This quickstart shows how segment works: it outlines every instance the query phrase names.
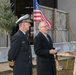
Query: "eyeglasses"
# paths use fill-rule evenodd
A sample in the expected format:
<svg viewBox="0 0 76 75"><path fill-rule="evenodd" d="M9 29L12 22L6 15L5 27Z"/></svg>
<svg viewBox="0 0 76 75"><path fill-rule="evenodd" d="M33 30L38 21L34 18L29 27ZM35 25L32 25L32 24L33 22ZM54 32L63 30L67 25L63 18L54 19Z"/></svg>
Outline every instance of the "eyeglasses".
<svg viewBox="0 0 76 75"><path fill-rule="evenodd" d="M43 27L47 28L49 26L47 25L45 26L40 26Z"/></svg>

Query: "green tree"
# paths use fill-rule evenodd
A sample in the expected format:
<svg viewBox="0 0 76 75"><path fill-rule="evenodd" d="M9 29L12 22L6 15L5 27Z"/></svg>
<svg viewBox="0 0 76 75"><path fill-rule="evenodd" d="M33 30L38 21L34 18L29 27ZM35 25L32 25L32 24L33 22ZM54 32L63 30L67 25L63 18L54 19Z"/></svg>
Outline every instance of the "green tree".
<svg viewBox="0 0 76 75"><path fill-rule="evenodd" d="M8 32L10 34L13 27L16 26L15 21L18 19L17 16L14 15L14 11L11 10L13 9L11 9L13 5L14 4L11 4L9 0L1 0L0 3L0 29L1 27L4 31L5 29L7 33Z"/></svg>

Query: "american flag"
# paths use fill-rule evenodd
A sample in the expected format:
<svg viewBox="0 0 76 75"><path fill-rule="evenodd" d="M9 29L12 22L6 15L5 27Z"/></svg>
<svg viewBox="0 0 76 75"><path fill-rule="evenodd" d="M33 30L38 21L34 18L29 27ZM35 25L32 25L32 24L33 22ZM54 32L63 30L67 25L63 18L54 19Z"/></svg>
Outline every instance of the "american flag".
<svg viewBox="0 0 76 75"><path fill-rule="evenodd" d="M37 1L38 0L33 0L34 12L34 22L39 22L44 21L48 24L48 28L51 28L52 26L51 22L50 22L42 12L40 9L39 5Z"/></svg>

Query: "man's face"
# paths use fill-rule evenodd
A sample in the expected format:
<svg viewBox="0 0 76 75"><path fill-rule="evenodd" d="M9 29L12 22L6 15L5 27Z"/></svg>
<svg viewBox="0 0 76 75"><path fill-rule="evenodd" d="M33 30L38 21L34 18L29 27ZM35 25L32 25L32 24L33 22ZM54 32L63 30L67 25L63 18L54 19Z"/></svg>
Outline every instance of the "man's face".
<svg viewBox="0 0 76 75"><path fill-rule="evenodd" d="M30 26L31 26L29 22L23 22L22 25L24 32L28 31Z"/></svg>
<svg viewBox="0 0 76 75"><path fill-rule="evenodd" d="M44 25L40 26L40 31L45 34L47 34L49 29L48 30L48 26L45 22Z"/></svg>

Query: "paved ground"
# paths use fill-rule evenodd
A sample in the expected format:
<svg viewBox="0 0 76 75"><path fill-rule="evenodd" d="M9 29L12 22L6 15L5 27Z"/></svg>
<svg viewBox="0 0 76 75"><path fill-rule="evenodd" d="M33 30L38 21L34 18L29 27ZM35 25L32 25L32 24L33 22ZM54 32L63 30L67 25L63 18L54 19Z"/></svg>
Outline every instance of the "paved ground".
<svg viewBox="0 0 76 75"><path fill-rule="evenodd" d="M11 70L11 69L8 64L7 62L5 63L0 63L0 74L2 72Z"/></svg>

